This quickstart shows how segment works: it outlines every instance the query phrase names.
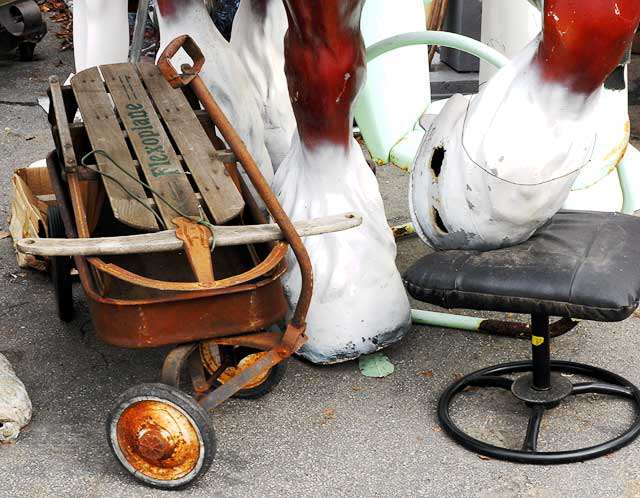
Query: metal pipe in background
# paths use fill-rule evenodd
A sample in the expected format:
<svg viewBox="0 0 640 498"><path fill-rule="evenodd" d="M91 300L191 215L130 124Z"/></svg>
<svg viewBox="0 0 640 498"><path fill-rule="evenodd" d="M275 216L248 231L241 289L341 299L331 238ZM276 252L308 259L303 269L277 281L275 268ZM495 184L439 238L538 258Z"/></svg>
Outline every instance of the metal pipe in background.
<svg viewBox="0 0 640 498"><path fill-rule="evenodd" d="M137 64L140 60L146 25L149 12L149 6L150 0L139 0L135 24L129 56L129 63Z"/></svg>

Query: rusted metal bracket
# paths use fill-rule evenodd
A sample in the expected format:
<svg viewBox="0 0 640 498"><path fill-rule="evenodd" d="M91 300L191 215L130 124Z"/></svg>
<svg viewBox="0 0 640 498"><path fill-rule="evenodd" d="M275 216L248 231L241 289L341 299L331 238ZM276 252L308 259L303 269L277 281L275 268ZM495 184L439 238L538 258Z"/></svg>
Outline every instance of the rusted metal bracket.
<svg viewBox="0 0 640 498"><path fill-rule="evenodd" d="M192 270L200 283L213 284L215 280L213 268L210 244L209 240L212 234L208 228L189 219L180 217L173 220L173 222L176 227L176 237L183 241L187 257Z"/></svg>
<svg viewBox="0 0 640 498"><path fill-rule="evenodd" d="M198 343L187 343L179 346L173 349L166 357L163 364L161 377L162 383L178 388L180 384L181 373L189 357L198 347Z"/></svg>
<svg viewBox="0 0 640 498"><path fill-rule="evenodd" d="M204 64L205 60L203 54L193 39L187 35L184 35L176 38L167 45L157 62L158 66L167 80L173 88L179 88L190 84L198 75ZM182 74L178 73L171 63L171 59L182 47L193 60L193 65L184 64L181 66Z"/></svg>
<svg viewBox="0 0 640 498"><path fill-rule="evenodd" d="M160 281L135 274L115 264L107 263L98 258L88 258L92 265L99 270L118 279L138 286L160 290L188 292L223 289L250 282L264 276L273 270L277 270L286 255L288 248L287 244L279 242L274 247L270 254L260 263L250 270L235 276L212 282L176 282ZM281 269L280 274L285 272Z"/></svg>
<svg viewBox="0 0 640 498"><path fill-rule="evenodd" d="M259 360L229 382L222 385L213 391L199 399L199 403L207 410L213 409L232 396L255 378L262 374L293 354L305 343L307 339L304 328L298 328L290 324L287 328L281 342L268 352Z"/></svg>

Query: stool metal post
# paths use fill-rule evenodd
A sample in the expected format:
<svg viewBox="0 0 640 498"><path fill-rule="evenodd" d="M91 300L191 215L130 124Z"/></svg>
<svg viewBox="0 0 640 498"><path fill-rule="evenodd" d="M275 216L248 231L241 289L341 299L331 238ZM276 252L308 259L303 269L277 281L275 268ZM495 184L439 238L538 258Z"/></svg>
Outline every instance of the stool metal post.
<svg viewBox="0 0 640 498"><path fill-rule="evenodd" d="M550 353L549 320L548 315L538 314L533 314L531 323L532 329L532 348L533 370L533 388L539 390L547 390L551 388Z"/></svg>

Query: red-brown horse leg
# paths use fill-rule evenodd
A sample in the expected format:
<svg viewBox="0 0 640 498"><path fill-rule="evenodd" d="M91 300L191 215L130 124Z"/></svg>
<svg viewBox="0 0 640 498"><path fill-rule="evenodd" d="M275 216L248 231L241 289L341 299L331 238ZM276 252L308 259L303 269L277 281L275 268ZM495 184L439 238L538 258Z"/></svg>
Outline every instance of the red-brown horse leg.
<svg viewBox="0 0 640 498"><path fill-rule="evenodd" d="M565 84L575 92L589 94L601 86L606 78L620 62L633 38L640 19L640 2L636 0L545 0L544 11L544 38L541 44L536 58L546 80Z"/></svg>
<svg viewBox="0 0 640 498"><path fill-rule="evenodd" d="M285 0L289 23L289 30L285 38L285 66L291 98L301 139L307 147L312 148L318 144L328 142L347 147L351 136L351 107L364 80L365 72L365 53L364 44L360 31L360 17L364 0Z"/></svg>

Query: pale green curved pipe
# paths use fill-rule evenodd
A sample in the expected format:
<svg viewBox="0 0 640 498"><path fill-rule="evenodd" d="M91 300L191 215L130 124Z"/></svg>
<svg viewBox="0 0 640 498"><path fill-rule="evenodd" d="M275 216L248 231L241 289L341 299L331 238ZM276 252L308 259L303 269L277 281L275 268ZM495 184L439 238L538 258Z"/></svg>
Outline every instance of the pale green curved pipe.
<svg viewBox="0 0 640 498"><path fill-rule="evenodd" d="M425 325L444 328L452 328L461 330L478 331L484 319L459 315L422 310L412 309L412 323L418 325Z"/></svg>
<svg viewBox="0 0 640 498"><path fill-rule="evenodd" d="M499 68L501 68L509 62L508 58L496 50L472 38L462 35L454 33L435 31L421 31L401 34L380 41L367 48L367 62L370 62L380 56L388 52L402 47L420 45L437 45L460 50L475 56Z"/></svg>

